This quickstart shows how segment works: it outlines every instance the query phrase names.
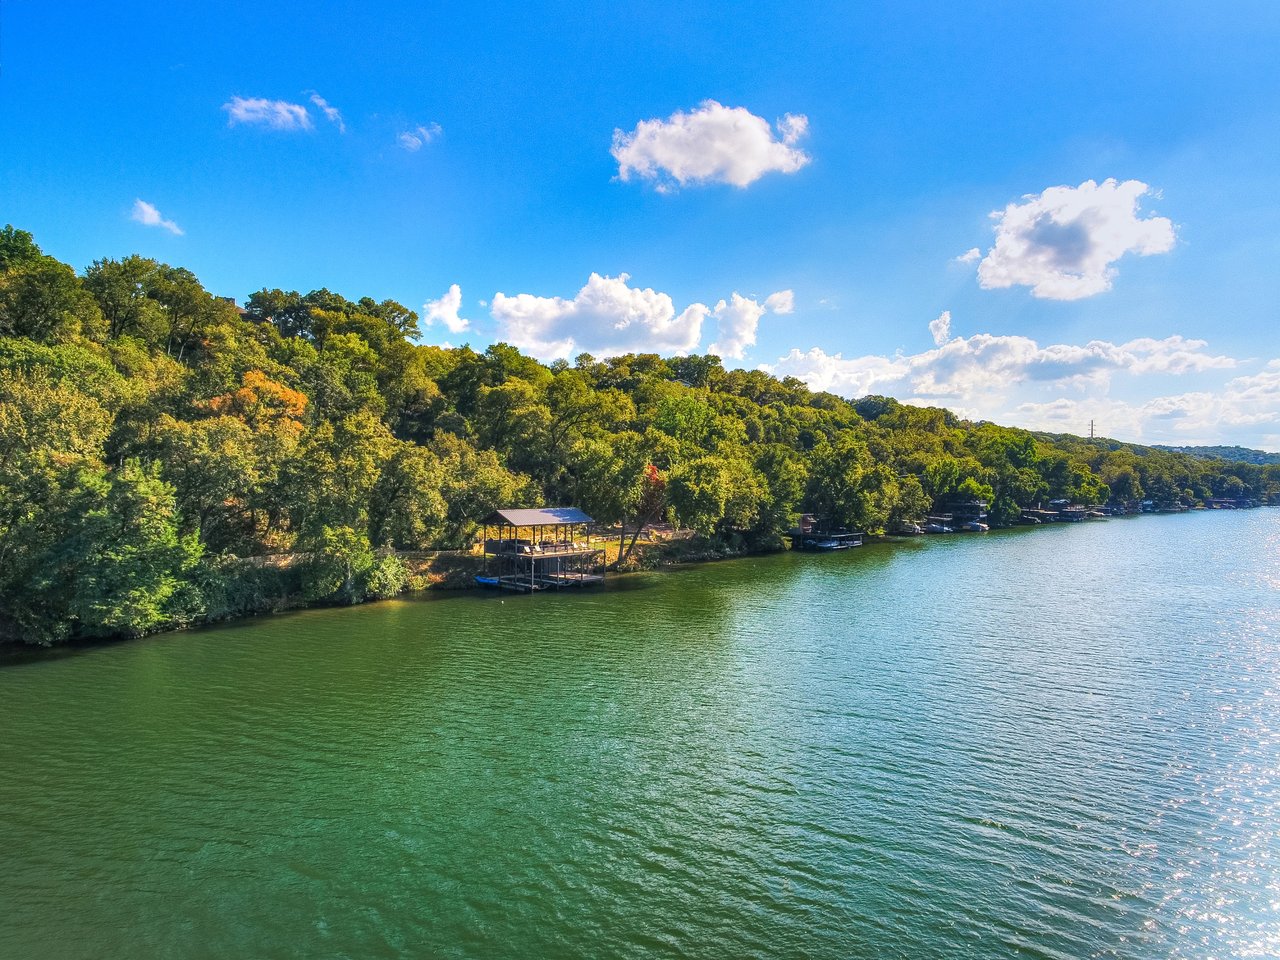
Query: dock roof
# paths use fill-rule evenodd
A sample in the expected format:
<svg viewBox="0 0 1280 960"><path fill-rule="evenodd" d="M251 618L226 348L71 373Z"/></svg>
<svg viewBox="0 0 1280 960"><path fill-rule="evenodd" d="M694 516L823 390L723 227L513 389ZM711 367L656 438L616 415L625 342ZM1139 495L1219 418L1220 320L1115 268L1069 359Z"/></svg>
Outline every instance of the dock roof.
<svg viewBox="0 0 1280 960"><path fill-rule="evenodd" d="M555 507L551 508L521 509L498 509L484 519L483 523L487 525L499 525L503 524L516 527L532 527L577 524L589 524L594 522L592 518L579 509L570 507Z"/></svg>

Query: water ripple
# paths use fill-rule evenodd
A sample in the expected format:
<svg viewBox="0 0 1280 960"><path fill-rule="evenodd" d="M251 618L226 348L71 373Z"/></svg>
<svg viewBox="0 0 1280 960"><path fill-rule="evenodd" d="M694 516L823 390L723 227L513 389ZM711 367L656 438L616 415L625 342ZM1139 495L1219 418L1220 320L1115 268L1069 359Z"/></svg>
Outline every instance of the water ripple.
<svg viewBox="0 0 1280 960"><path fill-rule="evenodd" d="M861 957L1218 958L1280 956L1280 553L1280 515L1258 510L941 539L825 557L781 555L640 578L601 593L495 601L471 596L308 613L0 667L0 955L7 957Z"/></svg>

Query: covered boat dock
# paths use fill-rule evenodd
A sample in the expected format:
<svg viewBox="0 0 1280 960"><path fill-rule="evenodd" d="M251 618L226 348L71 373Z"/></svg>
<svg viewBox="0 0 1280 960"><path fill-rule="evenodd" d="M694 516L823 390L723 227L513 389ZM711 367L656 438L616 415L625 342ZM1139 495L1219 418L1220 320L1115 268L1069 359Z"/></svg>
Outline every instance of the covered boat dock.
<svg viewBox="0 0 1280 960"><path fill-rule="evenodd" d="M589 535L594 520L579 509L567 507L525 509L503 509L495 511L483 520L484 573L476 578L478 584L504 590L528 593L551 589L602 584L605 576L605 550L591 545Z"/></svg>

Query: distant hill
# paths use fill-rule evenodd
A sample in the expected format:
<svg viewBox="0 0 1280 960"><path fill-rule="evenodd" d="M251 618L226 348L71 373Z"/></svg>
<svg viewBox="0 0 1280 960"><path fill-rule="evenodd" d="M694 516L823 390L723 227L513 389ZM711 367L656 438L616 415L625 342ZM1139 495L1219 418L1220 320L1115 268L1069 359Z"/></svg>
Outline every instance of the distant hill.
<svg viewBox="0 0 1280 960"><path fill-rule="evenodd" d="M1274 453L1236 446L1157 446L1158 449L1181 453L1202 459L1218 459L1262 465L1280 464L1280 453Z"/></svg>

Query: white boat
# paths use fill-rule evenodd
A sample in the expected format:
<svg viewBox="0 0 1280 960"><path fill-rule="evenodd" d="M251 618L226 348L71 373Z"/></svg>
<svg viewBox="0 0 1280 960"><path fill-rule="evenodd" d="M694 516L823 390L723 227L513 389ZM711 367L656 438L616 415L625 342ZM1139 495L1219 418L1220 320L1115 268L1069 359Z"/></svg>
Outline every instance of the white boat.
<svg viewBox="0 0 1280 960"><path fill-rule="evenodd" d="M971 532L986 532L990 529L988 525L979 521L975 520L964 523L962 529Z"/></svg>

